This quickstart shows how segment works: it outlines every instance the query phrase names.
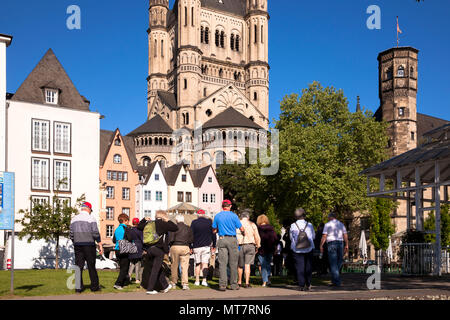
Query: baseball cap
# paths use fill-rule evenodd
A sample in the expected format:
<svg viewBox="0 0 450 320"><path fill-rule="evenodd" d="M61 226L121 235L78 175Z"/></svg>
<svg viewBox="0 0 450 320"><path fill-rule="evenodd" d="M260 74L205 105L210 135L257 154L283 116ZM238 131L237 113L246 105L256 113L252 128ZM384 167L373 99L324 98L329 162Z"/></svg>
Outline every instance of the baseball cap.
<svg viewBox="0 0 450 320"><path fill-rule="evenodd" d="M84 202L81 207L83 208L84 207L89 208L92 212L92 207L91 203L87 202Z"/></svg>
<svg viewBox="0 0 450 320"><path fill-rule="evenodd" d="M141 221L137 218L135 218L132 220L132 224L134 225L138 225L140 222Z"/></svg>
<svg viewBox="0 0 450 320"><path fill-rule="evenodd" d="M222 203L222 207L227 207L232 205L232 202L229 200L224 200Z"/></svg>
<svg viewBox="0 0 450 320"><path fill-rule="evenodd" d="M204 215L207 213L203 210L198 210L197 213L199 215Z"/></svg>

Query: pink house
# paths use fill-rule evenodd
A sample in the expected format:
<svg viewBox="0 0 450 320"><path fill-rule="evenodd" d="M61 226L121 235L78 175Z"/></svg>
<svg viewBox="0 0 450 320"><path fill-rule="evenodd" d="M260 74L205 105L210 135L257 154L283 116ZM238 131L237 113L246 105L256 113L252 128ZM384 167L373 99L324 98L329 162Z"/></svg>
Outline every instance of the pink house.
<svg viewBox="0 0 450 320"><path fill-rule="evenodd" d="M222 210L221 206L223 199L223 190L220 186L214 170L212 166L208 166L201 169L195 170L191 170L190 173L195 187L198 188L198 201L199 207L207 212L207 214L213 217Z"/></svg>

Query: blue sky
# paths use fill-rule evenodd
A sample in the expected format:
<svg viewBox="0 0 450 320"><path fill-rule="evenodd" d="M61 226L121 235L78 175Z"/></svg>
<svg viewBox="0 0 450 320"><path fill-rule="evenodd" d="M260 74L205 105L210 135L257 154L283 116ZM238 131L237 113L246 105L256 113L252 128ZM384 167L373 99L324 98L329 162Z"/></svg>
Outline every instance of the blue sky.
<svg viewBox="0 0 450 320"><path fill-rule="evenodd" d="M349 100L351 110L355 109L357 95L361 96L361 104L374 112L379 105L377 53L396 45L396 16L400 16L400 24L402 31L400 45L417 47L420 51L418 108L419 112L450 120L450 18L450 0L428 0L420 4L413 0L294 0L269 0L270 22L270 119L279 118L279 103L286 94L298 93L315 79L325 85L343 89ZM80 92L91 101L91 109L100 112L106 117L101 123L101 128L113 130L118 127L126 134L145 122L147 109L146 98L147 56L148 0L119 1L115 0L41 0L37 1L3 0L1 6L0 33L14 35L14 40L7 53L8 91L14 93L48 49L52 48ZM73 4L80 6L82 17L81 30L70 31L66 27L67 7ZM365 26L369 16L366 12L368 5L378 5L381 9L381 30L370 30Z"/></svg>

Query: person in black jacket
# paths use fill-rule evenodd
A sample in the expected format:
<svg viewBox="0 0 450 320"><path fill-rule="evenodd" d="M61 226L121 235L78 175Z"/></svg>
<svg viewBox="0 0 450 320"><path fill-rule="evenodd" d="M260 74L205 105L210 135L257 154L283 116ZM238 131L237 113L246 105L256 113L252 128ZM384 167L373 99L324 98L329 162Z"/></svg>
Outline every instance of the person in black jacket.
<svg viewBox="0 0 450 320"><path fill-rule="evenodd" d="M167 293L171 288L166 279L162 267L164 255L169 253L168 238L168 233L178 231L178 227L174 222L169 221L167 213L164 211L156 211L156 218L155 222L156 232L160 237L159 241L156 244L149 246L144 245L144 249L148 253L144 263L143 280L142 285L146 287L147 291L147 294L152 295L157 294L160 289L163 293ZM150 218L144 218L139 224L137 228L143 231L146 225L150 220ZM145 273L149 274L148 281L145 281Z"/></svg>
<svg viewBox="0 0 450 320"><path fill-rule="evenodd" d="M178 281L178 269L181 264L181 270L182 286L183 290L189 290L189 274L188 276L190 257L192 251L193 235L191 230L184 222L184 216L177 216L176 218L178 229L178 231L169 233L170 256L172 260L171 267L171 284L172 288L175 288Z"/></svg>
<svg viewBox="0 0 450 320"><path fill-rule="evenodd" d="M129 275L130 280L134 271L136 275L135 279L137 284L140 284L142 280L142 267L143 245L143 231L136 228L139 223L139 219L135 218L132 222L133 224L133 228L130 228L127 234L128 238L127 240L135 244L137 248L138 252L135 254L130 254L129 257L130 262Z"/></svg>

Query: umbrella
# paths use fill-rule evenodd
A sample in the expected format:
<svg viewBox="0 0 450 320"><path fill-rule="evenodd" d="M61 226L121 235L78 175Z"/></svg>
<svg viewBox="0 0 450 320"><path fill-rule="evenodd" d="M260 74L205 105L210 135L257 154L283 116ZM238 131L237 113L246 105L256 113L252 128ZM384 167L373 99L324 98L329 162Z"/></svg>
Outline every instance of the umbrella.
<svg viewBox="0 0 450 320"><path fill-rule="evenodd" d="M389 264L393 258L393 250L392 245L391 236L389 236L389 246L386 252L386 254Z"/></svg>
<svg viewBox="0 0 450 320"><path fill-rule="evenodd" d="M363 263L366 264L367 262L368 255L367 252L367 243L365 234L364 230L362 230L360 239L359 248L360 253L360 257L363 258Z"/></svg>

